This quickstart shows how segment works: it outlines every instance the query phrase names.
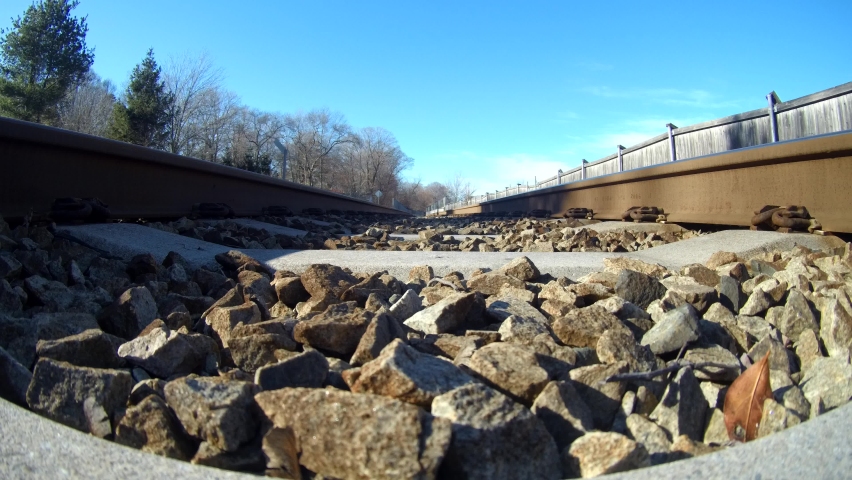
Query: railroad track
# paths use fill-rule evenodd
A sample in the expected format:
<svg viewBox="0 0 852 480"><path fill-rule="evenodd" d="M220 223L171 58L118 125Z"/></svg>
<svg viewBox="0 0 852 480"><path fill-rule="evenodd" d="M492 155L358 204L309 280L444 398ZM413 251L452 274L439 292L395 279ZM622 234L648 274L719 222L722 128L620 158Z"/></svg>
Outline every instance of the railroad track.
<svg viewBox="0 0 852 480"><path fill-rule="evenodd" d="M572 208L584 208L594 211L594 219L619 220L630 207L640 206L655 207L664 211L668 222L744 226L750 226L756 211L767 205L798 205L807 207L811 216L817 219L825 231L852 233L852 188L852 132L831 134L747 148L598 177L556 186L446 211L445 215L471 215L518 211L548 211L558 216Z"/></svg>
<svg viewBox="0 0 852 480"><path fill-rule="evenodd" d="M108 205L111 218L123 219L152 218L176 218L191 214L193 204L225 204L238 216L258 216L268 207L285 206L297 214L307 209L314 212L333 210L347 212L408 215L401 211L327 191L204 161L119 142L7 118L0 119L0 214L9 219L19 219L27 215L50 212L53 202L59 198L96 198Z"/></svg>

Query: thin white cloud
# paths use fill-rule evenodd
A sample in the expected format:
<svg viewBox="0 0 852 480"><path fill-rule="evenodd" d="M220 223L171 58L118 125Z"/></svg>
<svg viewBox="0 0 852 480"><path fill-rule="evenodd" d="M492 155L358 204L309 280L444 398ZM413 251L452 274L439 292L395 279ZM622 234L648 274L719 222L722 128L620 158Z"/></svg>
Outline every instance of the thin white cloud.
<svg viewBox="0 0 852 480"><path fill-rule="evenodd" d="M723 99L714 93L699 89L692 89L686 90L670 88L638 88L616 89L606 86L590 86L581 89L581 92L604 98L619 98L636 100L665 105L698 108L737 108L740 102L729 99Z"/></svg>
<svg viewBox="0 0 852 480"><path fill-rule="evenodd" d="M497 190L503 190L507 187L516 187L518 183L532 185L537 180L554 176L559 169L566 170L566 162L560 158L543 155L533 155L522 153L516 153L498 156L483 156L467 151L446 153L436 156L446 161L452 161L459 176L470 182L471 186L475 189L474 195L481 195L485 193L493 193Z"/></svg>

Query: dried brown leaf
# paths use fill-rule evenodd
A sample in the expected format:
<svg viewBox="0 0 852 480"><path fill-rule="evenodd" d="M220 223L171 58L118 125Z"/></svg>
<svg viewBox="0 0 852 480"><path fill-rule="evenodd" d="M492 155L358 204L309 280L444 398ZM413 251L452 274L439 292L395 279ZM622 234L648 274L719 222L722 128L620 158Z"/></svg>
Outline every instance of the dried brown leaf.
<svg viewBox="0 0 852 480"><path fill-rule="evenodd" d="M770 384L769 356L767 353L762 359L745 370L730 386L725 397L724 408L724 420L730 440L749 441L756 438L765 400L773 396Z"/></svg>
<svg viewBox="0 0 852 480"><path fill-rule="evenodd" d="M262 441L262 449L267 459L267 469L266 474L271 477L301 480L302 477L298 459L298 450L297 441L294 433L291 428L280 428L274 427L265 435Z"/></svg>

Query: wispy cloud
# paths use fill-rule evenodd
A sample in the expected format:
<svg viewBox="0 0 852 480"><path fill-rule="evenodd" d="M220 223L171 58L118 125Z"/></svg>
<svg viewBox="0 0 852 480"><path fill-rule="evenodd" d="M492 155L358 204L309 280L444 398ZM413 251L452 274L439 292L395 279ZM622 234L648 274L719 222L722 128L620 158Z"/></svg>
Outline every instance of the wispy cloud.
<svg viewBox="0 0 852 480"><path fill-rule="evenodd" d="M674 106L680 106L696 108L737 108L741 102L730 99L725 99L716 94L700 89L691 89L687 90L670 88L638 88L616 89L606 86L590 86L581 89L581 92L604 98L619 98L644 101L650 103Z"/></svg>
<svg viewBox="0 0 852 480"><path fill-rule="evenodd" d="M566 169L566 162L557 156L539 155L534 155L523 153L514 153L496 156L479 155L473 152L463 151L442 154L436 157L446 162L451 162L456 168L455 173L471 183L475 190L474 194L478 195L499 190L503 190L507 187L516 187L518 183L525 184L532 184L537 180L554 176L559 169Z"/></svg>
<svg viewBox="0 0 852 480"><path fill-rule="evenodd" d="M573 111L561 111L556 113L556 117L557 121L565 122L575 120L580 118L579 114Z"/></svg>

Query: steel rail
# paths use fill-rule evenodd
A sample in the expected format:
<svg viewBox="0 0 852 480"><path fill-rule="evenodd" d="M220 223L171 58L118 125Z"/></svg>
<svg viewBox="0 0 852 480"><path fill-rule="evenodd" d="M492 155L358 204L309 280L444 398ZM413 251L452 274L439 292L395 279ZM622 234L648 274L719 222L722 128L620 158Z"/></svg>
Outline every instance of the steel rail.
<svg viewBox="0 0 852 480"><path fill-rule="evenodd" d="M447 215L467 215L492 212L543 209L558 215L572 207L593 208L596 219L620 219L623 212L634 206L656 206L668 213L668 221L725 225L748 226L755 210L767 205L804 205L826 231L852 233L852 132L842 132L747 148L613 174L556 186L447 211Z"/></svg>
<svg viewBox="0 0 852 480"><path fill-rule="evenodd" d="M257 216L265 206L284 205L297 214L305 208L333 209L404 215L408 213L331 192L197 159L51 127L0 117L0 214L8 218L20 218L32 212L47 213L56 197L96 197L108 205L114 218L159 218L178 217L190 214L192 204L206 202L227 204L240 216Z"/></svg>

